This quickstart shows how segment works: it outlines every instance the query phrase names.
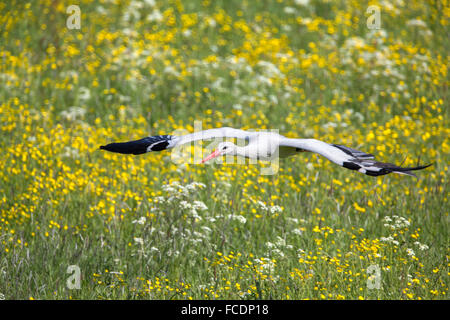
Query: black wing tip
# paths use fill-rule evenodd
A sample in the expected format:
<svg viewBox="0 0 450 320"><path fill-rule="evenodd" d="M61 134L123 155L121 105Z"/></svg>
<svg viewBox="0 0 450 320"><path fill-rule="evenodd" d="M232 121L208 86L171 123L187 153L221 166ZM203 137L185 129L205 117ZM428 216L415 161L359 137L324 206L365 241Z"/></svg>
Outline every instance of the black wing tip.
<svg viewBox="0 0 450 320"><path fill-rule="evenodd" d="M144 144L139 144L134 141L130 141L132 142L115 143L111 143L104 146L100 146L100 150L105 150L111 152L125 154L129 154L138 155L147 152L146 148L148 147Z"/></svg>
<svg viewBox="0 0 450 320"><path fill-rule="evenodd" d="M435 163L431 163L429 164L420 166L412 167L405 167L387 168L387 173L394 173L403 174L415 177L417 179L418 179L417 175L411 171L421 170L429 167L433 165Z"/></svg>
<svg viewBox="0 0 450 320"><path fill-rule="evenodd" d="M401 170L394 170L397 171L408 171L421 170L429 167L433 165L435 163L431 163L429 164L420 166L404 168L401 168Z"/></svg>
<svg viewBox="0 0 450 320"><path fill-rule="evenodd" d="M111 152L126 154L140 155L152 151L161 151L166 149L169 147L171 136L167 135L162 135L160 136L156 136L148 137L141 139L133 141L115 143L111 143L98 148L104 150Z"/></svg>
<svg viewBox="0 0 450 320"><path fill-rule="evenodd" d="M424 169L434 165L434 162L431 163L427 165L422 166L421 170L422 169Z"/></svg>
<svg viewBox="0 0 450 320"><path fill-rule="evenodd" d="M410 171L420 170L425 169L433 165L435 163L430 163L430 164L419 166L407 168L401 168L401 170L395 170L392 172L398 172L396 173L404 174L415 177L417 179L419 179L416 174Z"/></svg>
<svg viewBox="0 0 450 320"><path fill-rule="evenodd" d="M376 177L377 176L385 175L391 173L395 173L407 175L412 176L418 178L412 171L421 170L430 167L435 163L430 163L430 164L413 167L402 167L389 163L373 162L369 164L369 167L374 167L378 169L370 169L364 165L364 162L357 158L357 162L349 161L345 161L342 166L348 169L362 172L367 175Z"/></svg>

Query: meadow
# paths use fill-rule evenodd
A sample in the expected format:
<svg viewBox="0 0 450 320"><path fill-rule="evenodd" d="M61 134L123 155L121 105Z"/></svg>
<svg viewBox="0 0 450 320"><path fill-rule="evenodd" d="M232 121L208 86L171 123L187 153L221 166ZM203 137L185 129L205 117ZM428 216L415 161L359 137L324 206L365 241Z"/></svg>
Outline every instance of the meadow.
<svg viewBox="0 0 450 320"><path fill-rule="evenodd" d="M448 1L386 0L381 1L277 0L187 0L128 0L28 1L10 0L0 4L0 299L449 299L449 182L450 138L448 95L449 29L450 7ZM418 178L392 174L375 178L344 169L313 153L304 153L282 160L276 175L260 175L261 164L194 164L188 156L183 162L173 160L169 151L133 156L99 151L100 144L137 139L151 135L193 132L196 120L204 129L227 126L251 130L274 129L289 137L313 138L374 153L378 160L411 166L433 162L433 166L417 173ZM79 29L74 25L72 3L80 9ZM373 26L373 17L369 7L378 9L380 24ZM205 148L215 142L204 141Z"/></svg>

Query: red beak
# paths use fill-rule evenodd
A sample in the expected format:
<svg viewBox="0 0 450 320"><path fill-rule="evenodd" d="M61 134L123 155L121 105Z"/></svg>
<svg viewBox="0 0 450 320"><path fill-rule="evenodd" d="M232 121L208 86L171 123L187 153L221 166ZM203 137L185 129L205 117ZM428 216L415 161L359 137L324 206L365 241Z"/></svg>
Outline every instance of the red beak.
<svg viewBox="0 0 450 320"><path fill-rule="evenodd" d="M219 150L215 150L215 151L201 161L201 163L203 163L207 161L217 157L221 155L220 151Z"/></svg>

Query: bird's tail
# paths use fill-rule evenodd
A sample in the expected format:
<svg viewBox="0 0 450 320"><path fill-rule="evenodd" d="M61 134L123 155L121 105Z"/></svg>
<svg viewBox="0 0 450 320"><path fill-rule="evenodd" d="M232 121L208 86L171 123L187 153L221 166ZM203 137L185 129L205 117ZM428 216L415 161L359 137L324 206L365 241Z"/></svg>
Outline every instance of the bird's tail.
<svg viewBox="0 0 450 320"><path fill-rule="evenodd" d="M408 175L412 176L417 177L412 171L424 169L432 165L432 163L427 165L423 165L414 167L402 167L389 163L378 162L371 160L366 160L356 159L353 161L348 161L343 163L344 167L352 170L356 170L367 175L372 176L378 176L393 173Z"/></svg>

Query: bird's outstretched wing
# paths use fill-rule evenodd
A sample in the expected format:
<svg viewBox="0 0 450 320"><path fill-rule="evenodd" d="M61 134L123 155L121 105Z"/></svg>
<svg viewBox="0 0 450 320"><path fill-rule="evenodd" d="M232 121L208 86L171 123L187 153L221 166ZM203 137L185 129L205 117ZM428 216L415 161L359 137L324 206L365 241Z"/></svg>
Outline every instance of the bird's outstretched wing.
<svg viewBox="0 0 450 320"><path fill-rule="evenodd" d="M100 150L101 149L112 152L124 154L132 154L136 155L143 154L147 152L156 151L161 151L173 147L174 141L174 137L170 135L160 135L158 136L151 136L147 137L137 140L125 142L113 143L108 144L104 146L100 146Z"/></svg>
<svg viewBox="0 0 450 320"><path fill-rule="evenodd" d="M248 131L226 127L212 129L204 130L181 136L167 135L150 136L142 139L132 141L116 143L111 143L104 146L100 146L100 149L117 153L139 155L147 152L160 151L172 148L176 146L189 143L200 140L204 140L218 138L235 138L239 139L250 140L256 133Z"/></svg>
<svg viewBox="0 0 450 320"><path fill-rule="evenodd" d="M234 138L246 140L248 141L258 133L229 127L223 127L221 128L217 128L200 131L185 135L179 137L179 141L177 141L176 145L186 144L194 141L210 139L219 138Z"/></svg>
<svg viewBox="0 0 450 320"><path fill-rule="evenodd" d="M423 169L433 165L431 164L413 167L401 167L394 164L375 161L374 156L355 149L340 145L330 144L314 139L287 139L287 138L280 141L280 146L290 147L303 150L309 151L320 154L329 160L341 166L351 170L355 170L370 176L378 176L393 173L403 174L417 177L412 171Z"/></svg>

